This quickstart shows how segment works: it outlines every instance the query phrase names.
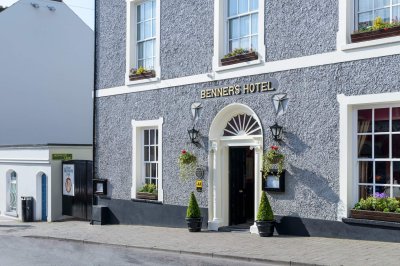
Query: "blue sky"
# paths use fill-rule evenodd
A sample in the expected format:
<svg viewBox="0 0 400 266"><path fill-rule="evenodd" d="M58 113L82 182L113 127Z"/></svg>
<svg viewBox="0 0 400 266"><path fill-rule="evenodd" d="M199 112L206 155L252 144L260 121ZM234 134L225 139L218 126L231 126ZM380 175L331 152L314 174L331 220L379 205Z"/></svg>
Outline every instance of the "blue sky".
<svg viewBox="0 0 400 266"><path fill-rule="evenodd" d="M94 0L63 0L63 2L67 4L88 26L93 29L94 29ZM18 1L19 0L0 0L0 5L5 6L9 6Z"/></svg>

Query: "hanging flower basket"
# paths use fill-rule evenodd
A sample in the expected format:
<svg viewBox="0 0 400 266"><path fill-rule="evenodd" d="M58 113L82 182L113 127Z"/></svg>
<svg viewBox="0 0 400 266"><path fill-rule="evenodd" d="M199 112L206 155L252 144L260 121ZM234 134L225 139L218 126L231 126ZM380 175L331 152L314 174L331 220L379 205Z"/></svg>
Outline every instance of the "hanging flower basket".
<svg viewBox="0 0 400 266"><path fill-rule="evenodd" d="M191 177L195 175L196 166L197 158L195 155L185 150L182 150L178 160L180 171L180 178L183 180L187 180Z"/></svg>
<svg viewBox="0 0 400 266"><path fill-rule="evenodd" d="M277 146L271 146L269 150L263 155L263 163L262 168L263 178L267 178L266 177L271 171L274 165L278 166L277 167L277 172L278 176L283 173L284 168L284 164L285 156L279 151L279 147Z"/></svg>

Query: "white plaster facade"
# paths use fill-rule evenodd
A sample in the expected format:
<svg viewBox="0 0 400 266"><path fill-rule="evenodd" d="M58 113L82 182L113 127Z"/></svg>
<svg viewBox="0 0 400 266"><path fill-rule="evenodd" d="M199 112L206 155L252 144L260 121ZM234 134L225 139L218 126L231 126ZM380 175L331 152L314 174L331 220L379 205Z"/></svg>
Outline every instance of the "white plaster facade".
<svg viewBox="0 0 400 266"><path fill-rule="evenodd" d="M8 208L8 196L9 192L7 188L8 176L13 170L16 174L17 178L17 216L14 218L21 219L21 196L32 196L34 199L34 220L41 220L42 214L42 210L41 197L42 193L41 188L41 177L44 173L47 177L47 221L51 222L62 218L62 160L52 160L52 154L72 154L73 160L92 160L92 146L45 146L5 147L0 147L0 215L5 216L10 216Z"/></svg>
<svg viewBox="0 0 400 266"><path fill-rule="evenodd" d="M0 51L0 78L1 82L0 113L0 145L21 145L54 143L61 144L92 144L92 101L94 58L94 33L67 5L61 2L45 0L21 0L0 13L0 30L1 34Z"/></svg>

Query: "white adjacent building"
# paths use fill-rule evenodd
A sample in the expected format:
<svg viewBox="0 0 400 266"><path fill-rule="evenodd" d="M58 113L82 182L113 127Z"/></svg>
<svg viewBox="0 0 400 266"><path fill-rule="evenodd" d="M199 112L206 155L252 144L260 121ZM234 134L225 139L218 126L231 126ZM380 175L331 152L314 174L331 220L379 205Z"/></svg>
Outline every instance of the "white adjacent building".
<svg viewBox="0 0 400 266"><path fill-rule="evenodd" d="M61 174L61 157L82 160L92 160L92 103L94 51L94 33L63 1L37 0L21 0L0 13L0 30L1 34L0 51L0 114L0 187L0 214L21 218L20 196L34 196L34 219L52 221L61 218L62 179Z"/></svg>

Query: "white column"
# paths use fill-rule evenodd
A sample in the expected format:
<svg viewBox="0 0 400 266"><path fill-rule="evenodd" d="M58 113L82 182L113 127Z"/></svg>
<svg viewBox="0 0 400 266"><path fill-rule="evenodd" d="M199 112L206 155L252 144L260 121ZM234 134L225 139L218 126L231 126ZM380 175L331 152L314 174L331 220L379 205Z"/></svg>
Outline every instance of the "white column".
<svg viewBox="0 0 400 266"><path fill-rule="evenodd" d="M210 145L211 149L210 147L208 158L209 164L208 177L209 175L208 184L208 223L210 224L213 219L214 215L213 211L214 209L213 202L214 192L213 194L214 184L214 169L215 163L214 165L215 157L215 151L213 147L211 142Z"/></svg>
<svg viewBox="0 0 400 266"><path fill-rule="evenodd" d="M221 159L220 157L221 151L218 146L218 142L213 142L212 147L214 156L213 157L213 181L212 192L213 196L212 201L213 206L212 208L213 214L213 218L211 222L209 223L208 228L210 230L217 231L221 224L221 168Z"/></svg>
<svg viewBox="0 0 400 266"><path fill-rule="evenodd" d="M262 182L261 170L262 162L262 154L263 156L262 147L260 146L256 146L254 150L255 152L255 158L254 167L255 165L254 182L255 187L254 190L254 219L256 222L256 219L258 211L259 203L260 203L262 188L261 190ZM255 222L250 228L250 232L253 233L258 234L258 230Z"/></svg>

